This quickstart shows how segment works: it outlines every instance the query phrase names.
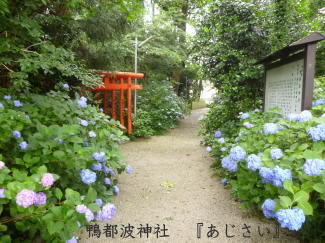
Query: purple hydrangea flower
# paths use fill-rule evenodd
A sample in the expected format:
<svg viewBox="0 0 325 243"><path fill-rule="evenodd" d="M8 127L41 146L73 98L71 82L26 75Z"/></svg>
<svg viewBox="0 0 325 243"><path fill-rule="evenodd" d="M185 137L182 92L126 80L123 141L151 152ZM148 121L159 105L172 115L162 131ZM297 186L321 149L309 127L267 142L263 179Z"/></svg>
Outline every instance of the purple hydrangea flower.
<svg viewBox="0 0 325 243"><path fill-rule="evenodd" d="M116 206L110 203L106 203L100 211L98 211L96 218L96 220L101 221L109 221L113 219L115 217L116 213Z"/></svg>
<svg viewBox="0 0 325 243"><path fill-rule="evenodd" d="M216 138L220 138L222 135L221 130L220 132L219 130L215 132L214 137Z"/></svg>
<svg viewBox="0 0 325 243"><path fill-rule="evenodd" d="M115 185L114 187L113 185L113 190L114 194L118 195L120 192L119 187Z"/></svg>
<svg viewBox="0 0 325 243"><path fill-rule="evenodd" d="M41 182L44 188L45 187L49 187L53 185L54 181L54 179L53 174L49 173L45 173L45 175L44 173L41 179Z"/></svg>
<svg viewBox="0 0 325 243"><path fill-rule="evenodd" d="M95 182L96 180L96 173L88 169L82 169L80 173L80 176L82 180L84 183L89 185Z"/></svg>
<svg viewBox="0 0 325 243"><path fill-rule="evenodd" d="M108 174L109 172L111 176L114 176L116 174L114 170L109 168L108 170Z"/></svg>
<svg viewBox="0 0 325 243"><path fill-rule="evenodd" d="M109 169L105 164L103 167L103 170L105 174L109 173Z"/></svg>
<svg viewBox="0 0 325 243"><path fill-rule="evenodd" d="M4 168L5 164L3 161L0 161L0 170L2 170Z"/></svg>
<svg viewBox="0 0 325 243"><path fill-rule="evenodd" d="M15 107L21 107L24 105L18 100L14 100L14 102L13 102Z"/></svg>
<svg viewBox="0 0 325 243"><path fill-rule="evenodd" d="M305 221L305 216L303 212L300 208L295 208L291 209L280 209L276 212L275 216L280 224L282 228L288 228L289 230L293 230L298 231L301 227L302 225Z"/></svg>
<svg viewBox="0 0 325 243"><path fill-rule="evenodd" d="M112 182L111 181L110 178L105 178L104 181L105 184L108 185Z"/></svg>
<svg viewBox="0 0 325 243"><path fill-rule="evenodd" d="M81 119L79 119L78 124L79 124L86 127L89 125L88 122L88 121Z"/></svg>
<svg viewBox="0 0 325 243"><path fill-rule="evenodd" d="M91 131L89 132L88 133L89 137L96 137L97 136L95 132Z"/></svg>
<svg viewBox="0 0 325 243"><path fill-rule="evenodd" d="M283 156L282 150L277 148L273 148L275 149L271 149L270 152L271 159L274 160L282 158Z"/></svg>
<svg viewBox="0 0 325 243"><path fill-rule="evenodd" d="M83 204L79 205L76 206L76 211L79 213L85 213L86 212L88 208Z"/></svg>
<svg viewBox="0 0 325 243"><path fill-rule="evenodd" d="M11 96L9 95L5 95L4 98L6 100L10 100L11 98Z"/></svg>
<svg viewBox="0 0 325 243"><path fill-rule="evenodd" d="M234 172L237 170L237 162L232 160L230 157L231 156L226 156L228 157L224 157L221 162L222 167L229 170L229 171Z"/></svg>
<svg viewBox="0 0 325 243"><path fill-rule="evenodd" d="M125 170L127 174L131 174L133 170L133 168L129 165L128 165Z"/></svg>
<svg viewBox="0 0 325 243"><path fill-rule="evenodd" d="M239 116L242 117L240 118L244 120L249 118L250 117L248 113L243 113Z"/></svg>
<svg viewBox="0 0 325 243"><path fill-rule="evenodd" d="M275 216L274 207L275 209L276 203L276 202L271 199L266 199L262 205L262 207L263 213L266 218L274 218Z"/></svg>
<svg viewBox="0 0 325 243"><path fill-rule="evenodd" d="M219 143L224 144L225 143L225 139L223 138L219 138L218 141Z"/></svg>
<svg viewBox="0 0 325 243"><path fill-rule="evenodd" d="M103 199L97 198L95 201L97 205L101 207L103 203L102 200Z"/></svg>
<svg viewBox="0 0 325 243"><path fill-rule="evenodd" d="M105 111L101 108L99 108L99 112L103 113Z"/></svg>
<svg viewBox="0 0 325 243"><path fill-rule="evenodd" d="M76 237L74 235L72 238L66 241L66 243L78 243L78 241Z"/></svg>
<svg viewBox="0 0 325 243"><path fill-rule="evenodd" d="M36 193L34 191L26 189L21 190L16 196L16 201L17 205L21 206L25 208L27 208L32 205L33 205L35 201Z"/></svg>
<svg viewBox="0 0 325 243"><path fill-rule="evenodd" d="M102 165L100 164L93 164L91 168L96 171L100 171L102 169Z"/></svg>
<svg viewBox="0 0 325 243"><path fill-rule="evenodd" d="M243 125L244 126L249 129L253 127L254 127L254 125L248 122L244 122Z"/></svg>
<svg viewBox="0 0 325 243"><path fill-rule="evenodd" d="M230 159L236 162L238 162L244 160L246 155L246 151L242 148L240 146L236 146L236 147L231 148L229 158L230 156Z"/></svg>
<svg viewBox="0 0 325 243"><path fill-rule="evenodd" d="M13 136L17 139L21 138L21 134L20 131L16 130L15 130L13 131L12 132L12 136Z"/></svg>
<svg viewBox="0 0 325 243"><path fill-rule="evenodd" d="M318 176L320 175L322 170L325 170L325 161L320 159L307 159L303 166L302 165L302 169L306 175L313 176Z"/></svg>
<svg viewBox="0 0 325 243"><path fill-rule="evenodd" d="M278 128L277 124L273 123L266 123L265 125L264 123L263 131L265 135L271 134L275 134L278 130Z"/></svg>
<svg viewBox="0 0 325 243"><path fill-rule="evenodd" d="M261 158L258 156L254 154L249 155L246 159L247 163L248 170L249 169L253 171L255 171L261 168Z"/></svg>
<svg viewBox="0 0 325 243"><path fill-rule="evenodd" d="M85 213L86 220L89 222L93 220L94 219L94 215L92 211L89 209L87 209Z"/></svg>
<svg viewBox="0 0 325 243"><path fill-rule="evenodd" d="M308 136L311 137L314 142L321 141L325 140L325 124L320 124L315 127L311 127L308 131Z"/></svg>
<svg viewBox="0 0 325 243"><path fill-rule="evenodd" d="M2 188L0 188L0 198L5 198L5 194L4 194L6 189Z"/></svg>
<svg viewBox="0 0 325 243"><path fill-rule="evenodd" d="M211 152L212 151L212 147L211 146L207 146L206 149L207 152Z"/></svg>
<svg viewBox="0 0 325 243"><path fill-rule="evenodd" d="M225 179L222 179L220 183L223 185L226 185L228 182L228 180L224 178Z"/></svg>
<svg viewBox="0 0 325 243"><path fill-rule="evenodd" d="M42 192L37 193L35 195L35 199L34 204L35 206L39 206L45 204L46 204L47 198L46 194Z"/></svg>
<svg viewBox="0 0 325 243"><path fill-rule="evenodd" d="M24 141L20 143L19 146L21 150L26 150L28 146L28 143L25 141Z"/></svg>
<svg viewBox="0 0 325 243"><path fill-rule="evenodd" d="M99 152L94 152L92 155L93 158L99 162L104 162L104 160L105 152L101 152L97 153Z"/></svg>
<svg viewBox="0 0 325 243"><path fill-rule="evenodd" d="M80 98L77 102L79 106L83 108L87 107L87 98L86 98L82 96L81 98L80 96Z"/></svg>

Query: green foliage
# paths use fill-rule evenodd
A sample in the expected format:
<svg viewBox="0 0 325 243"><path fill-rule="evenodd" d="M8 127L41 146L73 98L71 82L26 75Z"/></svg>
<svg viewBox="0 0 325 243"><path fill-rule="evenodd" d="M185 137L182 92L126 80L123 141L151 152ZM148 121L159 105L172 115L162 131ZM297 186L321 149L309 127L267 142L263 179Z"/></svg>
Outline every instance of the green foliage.
<svg viewBox="0 0 325 243"><path fill-rule="evenodd" d="M249 113L249 118L244 120L238 117L236 122L232 121L231 125L227 124L221 124L215 114L219 114L213 106L210 111L202 122L205 130L204 142L212 147L211 154L217 158L212 166L222 178L227 178L232 189L232 193L243 201L242 208L248 210L259 211L264 201L269 198L273 199L276 203L275 212L279 209L286 209L296 207L302 209L306 217L306 221L299 232L301 239L305 240L314 241L322 239L324 236L322 228L324 224L325 176L325 170L323 170L320 176L310 176L304 173L302 167L307 159L325 159L325 141L313 141L308 135L308 130L312 127L325 123L325 105L317 105L312 108L313 117L310 121L300 122L290 121L275 112L268 112L264 113L257 110ZM279 166L284 169L289 169L292 174L292 181L284 181L283 187L278 187L263 182L258 171L253 171L248 168L246 160L241 161L237 163L237 169L234 173L221 167L221 159L229 155L230 149L236 146L241 146L246 152L246 157L252 154L262 153L261 157L262 167L269 167ZM325 99L324 78L318 78L315 83L314 99ZM265 123L276 123L278 127L283 127L274 134L264 134L263 129ZM283 158L276 160L272 160L270 156L270 150L277 147L283 151ZM221 143L212 135L217 129L223 132L225 143ZM253 124L254 126L250 128L243 126L244 122ZM212 126L214 120L219 126Z"/></svg>
<svg viewBox="0 0 325 243"><path fill-rule="evenodd" d="M185 104L183 100L176 95L170 82L166 81L160 82L162 83L153 82L144 86L144 89L139 92L138 99L138 104L137 115L134 119L134 136L149 136L163 133L166 129L174 128L179 120L184 117L185 109Z"/></svg>
<svg viewBox="0 0 325 243"><path fill-rule="evenodd" d="M120 161L121 156L117 148L119 142L126 139L119 128L119 123L109 119L103 113L99 113L97 108L90 105L83 109L77 104L77 100L71 100L65 91L52 91L45 95L31 94L17 96L11 93L11 99L3 100L4 95L8 95L7 90L0 90L1 102L4 108L0 108L0 131L2 135L0 139L0 160L5 163L5 167L0 170L0 187L5 189L5 198L0 198L1 212L0 224L2 228L1 242L21 242L27 239L31 241L40 238L48 242L64 242L69 239L79 230L77 222L83 225L88 224L84 214L77 213L75 207L79 204L84 204L95 213L101 208L95 203L95 198L101 198L104 203L112 201L113 186L117 184L116 176L106 174L102 171L97 171L97 180L90 185L84 184L80 176L80 171L86 168L91 169L91 164L98 163L92 156L94 152L105 152L105 160L102 164L112 169L117 173L124 171L125 167ZM44 192L47 197L46 204L24 208L16 204L16 195L24 189L28 189L37 192ZM44 173L53 173L55 180L54 186L43 187L40 181ZM28 144L27 149L23 150L18 145L25 140ZM22 107L14 107L13 100L20 100L23 105ZM21 137L16 139L12 134L14 130L20 131ZM111 178L111 184L106 186L104 182L105 177ZM80 119L87 120L89 124L85 126L80 124ZM87 134L91 131L95 132L97 137L91 137Z"/></svg>

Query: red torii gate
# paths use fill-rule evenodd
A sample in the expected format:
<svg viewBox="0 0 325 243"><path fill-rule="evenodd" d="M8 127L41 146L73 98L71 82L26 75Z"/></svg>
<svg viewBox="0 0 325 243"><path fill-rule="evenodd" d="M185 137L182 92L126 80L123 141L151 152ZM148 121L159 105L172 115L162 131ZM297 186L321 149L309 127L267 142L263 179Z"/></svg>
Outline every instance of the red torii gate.
<svg viewBox="0 0 325 243"><path fill-rule="evenodd" d="M120 95L119 99L120 107L120 122L124 127L124 91L127 90L127 113L128 127L127 125L128 134L132 134L132 90L138 90L142 89L142 85L137 85L132 83L132 80L135 79L144 78L144 74L142 73L120 72L102 71L97 73L102 76L103 81L103 85L90 90L99 94L103 91L103 109L105 114L108 115L108 91L111 91L111 95L112 107L111 106L112 119L116 120L117 116L116 105L116 91L119 91ZM98 98L101 99L100 95L98 95Z"/></svg>

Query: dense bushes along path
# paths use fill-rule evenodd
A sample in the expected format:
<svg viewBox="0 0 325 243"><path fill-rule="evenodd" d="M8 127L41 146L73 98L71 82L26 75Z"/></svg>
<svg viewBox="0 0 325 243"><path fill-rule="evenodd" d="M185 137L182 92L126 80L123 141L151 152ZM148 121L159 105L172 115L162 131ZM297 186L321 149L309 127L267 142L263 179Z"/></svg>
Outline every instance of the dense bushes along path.
<svg viewBox="0 0 325 243"><path fill-rule="evenodd" d="M275 224L269 221L250 216L238 208L239 204L231 197L230 192L219 183L220 178L213 175L213 171L209 167L213 159L206 153L204 147L200 146L200 137L197 137L198 119L206 110L195 110L189 117L182 121L178 128L170 131L166 135L153 137L149 139L139 139L135 142L124 144L122 148L128 164L133 165L134 173L130 175L121 175L120 180L121 193L115 200L118 210L116 219L106 223L117 226L118 234L113 242L123 242L127 241L136 242L199 242L197 238L197 223L203 223L202 232L200 242L277 242L296 241L285 234L287 232L280 229L279 239L273 239L275 232ZM106 238L104 230L105 223L100 225L101 233L100 240L96 237L89 239L88 233L84 233L82 242L112 242L112 238ZM121 227L130 223L134 227L133 234L135 238L131 240L121 238L122 231ZM153 229L158 225L166 224L167 233L170 237L157 239ZM140 224L152 226L152 232L147 240L144 232L140 241L139 229ZM213 236L219 234L217 238L207 239L207 232L212 223L217 229ZM250 233L244 228L246 224ZM244 239L243 234L248 237ZM228 238L226 234L227 227Z"/></svg>

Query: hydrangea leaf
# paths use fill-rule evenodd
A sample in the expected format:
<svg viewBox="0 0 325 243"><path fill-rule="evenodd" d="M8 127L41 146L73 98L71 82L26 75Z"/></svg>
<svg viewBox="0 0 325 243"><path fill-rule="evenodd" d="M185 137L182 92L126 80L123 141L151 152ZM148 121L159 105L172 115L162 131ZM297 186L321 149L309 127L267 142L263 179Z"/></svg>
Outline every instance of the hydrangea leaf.
<svg viewBox="0 0 325 243"><path fill-rule="evenodd" d="M322 194L324 194L325 192L325 184L323 183L318 183L314 185L313 188L318 192Z"/></svg>
<svg viewBox="0 0 325 243"><path fill-rule="evenodd" d="M306 201L302 201L298 203L297 207L303 210L304 214L307 215L313 215L313 209L311 205L311 204Z"/></svg>
<svg viewBox="0 0 325 243"><path fill-rule="evenodd" d="M294 194L294 201L297 202L308 202L309 198L309 194L306 192L302 190L298 191L298 192Z"/></svg>
<svg viewBox="0 0 325 243"><path fill-rule="evenodd" d="M283 208L287 208L291 207L292 203L292 200L287 196L281 196L279 197L280 199L280 204Z"/></svg>
<svg viewBox="0 0 325 243"><path fill-rule="evenodd" d="M293 194L294 194L293 185L292 181L288 180L284 181L283 185L284 189L285 189Z"/></svg>

